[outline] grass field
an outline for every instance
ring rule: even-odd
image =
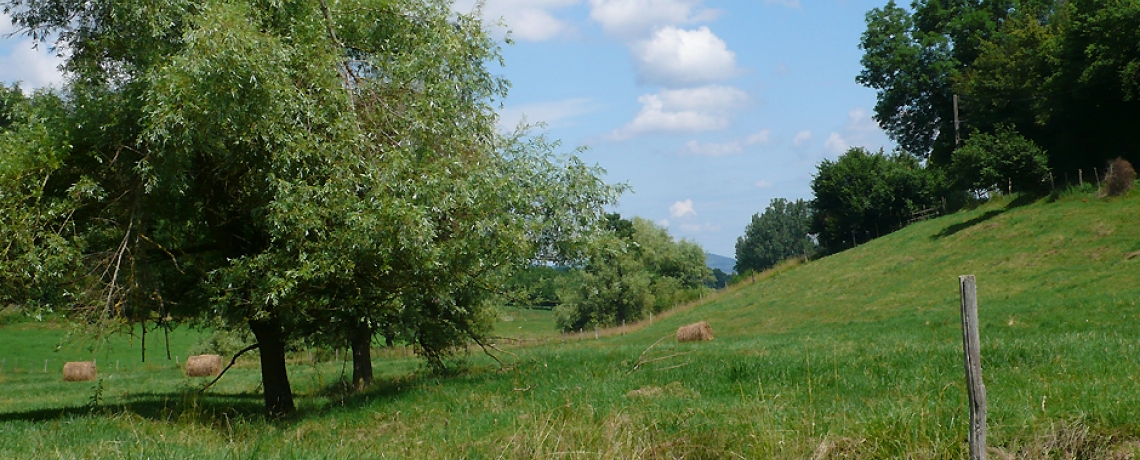
[[[361,394],[339,392],[343,363],[312,363],[299,356],[290,368],[300,410],[294,419],[277,424],[261,421],[258,371],[252,363],[240,365],[203,396],[194,391],[202,382],[183,377],[173,366],[135,367],[103,374],[102,384],[63,384],[57,371],[39,372],[60,331],[40,326],[4,326],[0,331],[2,351],[40,365],[29,372],[0,372],[0,458],[775,458],[966,458],[967,415],[958,308],[958,274],[977,275],[984,375],[988,393],[991,458],[1136,458],[1140,447],[1140,195],[1110,200],[1074,193],[1051,202],[994,201],[980,208],[921,223],[843,253],[808,263],[791,263],[647,324],[592,335],[562,337],[550,331],[545,344],[503,347],[506,369],[475,353],[465,373],[440,379],[423,372],[417,360],[384,350],[376,358],[378,383]],[[514,338],[542,338],[546,312],[506,311],[495,333]],[[717,335],[713,342],[677,345],[670,337],[679,325],[707,319]],[[119,346],[136,361],[138,352]]]

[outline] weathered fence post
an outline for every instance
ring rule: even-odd
[[[978,323],[976,281],[973,275],[960,276],[961,309],[965,364],[970,415],[969,428],[970,460],[986,460],[986,402],[985,389],[982,377]]]

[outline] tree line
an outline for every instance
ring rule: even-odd
[[[867,27],[858,46],[864,51],[858,82],[877,91],[874,118],[899,147],[895,152],[873,152],[856,146],[834,160],[821,161],[811,182],[812,200],[773,200],[763,213],[755,215],[736,245],[737,272],[763,270],[788,257],[835,253],[903,227],[918,213],[935,208],[948,212],[994,193],[1020,193],[1035,197],[1080,181],[1105,180],[1107,194],[1126,193],[1136,178],[1131,165],[1140,153],[1140,139],[1134,134],[1140,123],[1140,0],[1082,0],[1058,2],[1049,0],[914,0],[907,9],[892,1],[866,14]]]

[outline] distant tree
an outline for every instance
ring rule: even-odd
[[[705,264],[705,253],[698,244],[685,240],[675,241],[666,230],[645,219],[623,219],[613,213],[607,218],[611,237],[590,248],[588,262],[565,278],[565,283],[560,291],[561,305],[555,308],[557,325],[561,330],[571,331],[595,325],[607,326],[640,319],[652,312],[659,312],[696,296],[711,278],[711,271]]]
[[[817,173],[811,183],[815,198],[811,201],[812,215],[811,232],[817,234],[820,246],[828,253],[834,253],[893,231],[905,225],[914,211],[934,206],[942,189],[940,176],[920,163],[915,157],[901,152],[886,154],[881,151],[872,153],[860,147],[850,149],[835,161],[825,160],[818,166]]]
[[[533,265],[520,270],[510,278],[506,286],[509,293],[509,301],[516,305],[542,309],[551,309],[559,303],[557,290],[563,278],[568,275],[570,269],[563,267],[556,267],[548,265]]]
[[[715,289],[722,289],[726,287],[732,279],[732,275],[725,272],[719,268],[714,268],[712,271],[712,279],[706,283],[706,286]]]
[[[762,214],[755,214],[745,230],[745,234],[737,239],[735,272],[742,273],[749,271],[762,271],[789,257],[810,255],[816,251],[816,244],[810,235],[811,217],[810,202],[801,199],[791,202],[783,198],[774,198]]]

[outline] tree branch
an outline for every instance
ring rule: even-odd
[[[222,371],[215,379],[204,386],[199,392],[199,394],[203,394],[207,389],[221,379],[224,374],[233,366],[235,365],[238,358],[245,353],[259,348],[259,342],[249,346],[235,354],[232,359],[229,365],[225,368]]]

